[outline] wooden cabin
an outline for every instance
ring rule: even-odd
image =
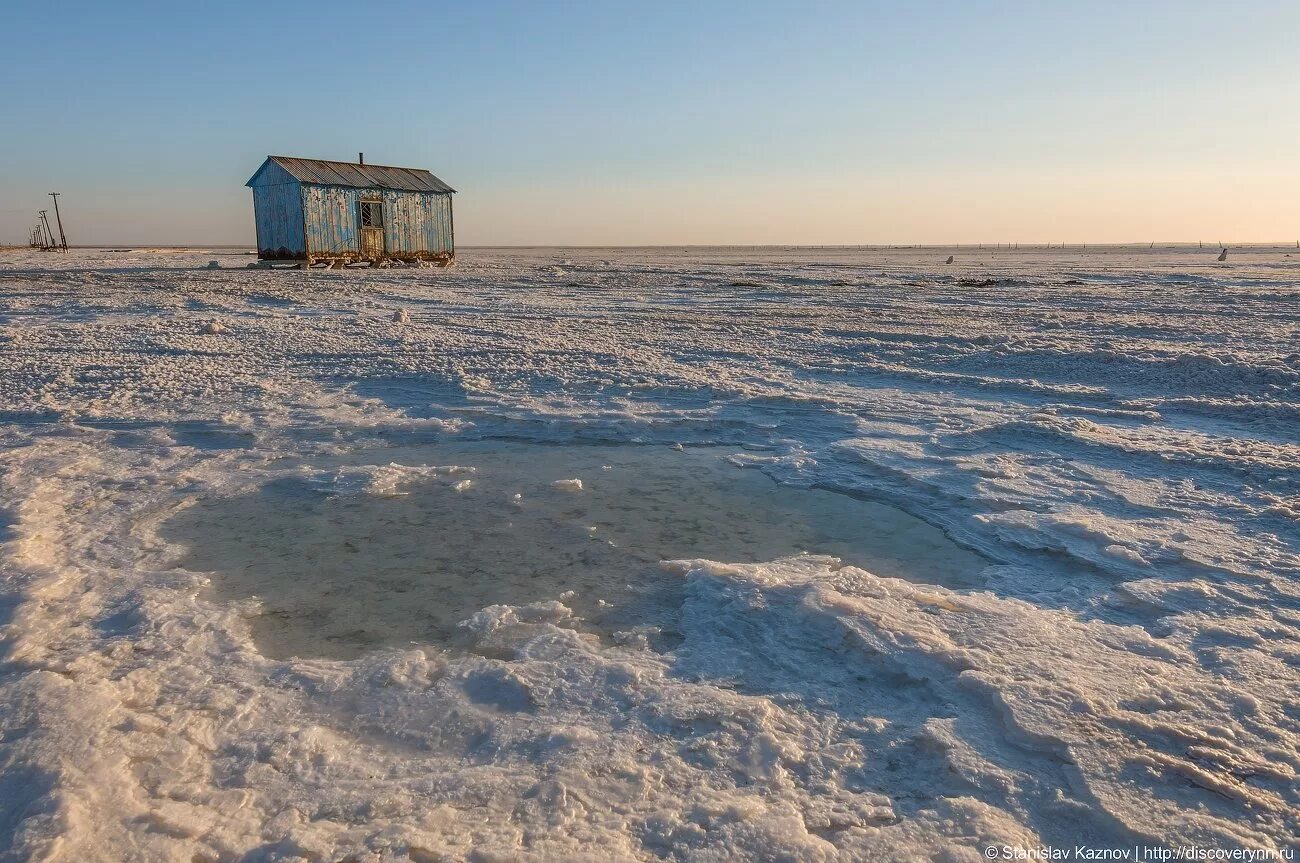
[[[252,189],[259,259],[270,261],[298,261],[307,266],[323,261],[338,265],[365,260],[375,265],[392,261],[426,261],[449,263],[454,259],[452,199],[455,190],[426,170],[366,164],[361,154],[357,163],[269,156],[246,184]]]

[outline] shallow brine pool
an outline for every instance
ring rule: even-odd
[[[938,529],[893,507],[826,491],[783,486],[756,469],[738,467],[725,459],[730,450],[480,442],[366,452],[362,464],[330,465],[278,478],[243,496],[199,502],[166,522],[163,535],[189,549],[179,565],[213,574],[213,588],[222,599],[260,598],[262,611],[250,623],[260,650],[270,657],[309,656],[348,658],[379,647],[419,644],[456,649],[464,630],[457,625],[484,607],[558,600],[573,611],[573,625],[607,639],[629,630],[647,631],[652,645],[670,646],[683,586],[681,576],[658,566],[664,560],[696,557],[729,562],[765,561],[804,552],[834,555],[877,574],[958,586],[974,585],[987,560],[954,544]]]

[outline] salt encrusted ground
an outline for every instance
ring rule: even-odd
[[[1159,843],[1280,849],[1300,840],[1300,251],[1235,252],[1222,266],[1203,250],[959,251],[951,268],[934,251],[632,250],[466,251],[449,271],[261,272],[242,269],[246,257],[202,254],[10,253],[0,260],[0,565],[5,662],[0,680],[0,844],[10,859],[99,860],[978,860],[985,845]],[[994,561],[971,592],[887,579],[818,556],[747,565],[700,561],[671,564],[683,581],[680,643],[666,650],[634,637],[614,646],[580,635],[559,603],[483,610],[467,626],[485,656],[410,649],[345,661],[264,659],[249,636],[256,603],[219,603],[159,526],[199,497],[238,494],[277,477],[298,457],[336,458],[381,446],[493,437],[720,446],[780,481],[852,492],[899,505]],[[338,475],[346,493],[391,493],[421,470],[377,463]]]

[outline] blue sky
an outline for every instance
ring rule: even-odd
[[[1300,232],[1300,3],[1188,3],[431,3],[19,4],[6,11],[0,82],[6,105],[0,117],[0,242],[21,242],[46,191],[63,191],[72,241],[107,243],[252,242],[251,197],[242,185],[268,152],[350,160],[362,149],[371,162],[428,167],[454,186],[460,244],[813,243],[1190,240],[1293,240]]]

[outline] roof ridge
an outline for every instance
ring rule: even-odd
[[[431,173],[429,169],[404,166],[386,165],[375,163],[352,162],[337,160],[303,157],[276,155],[272,154],[267,158],[278,159],[289,159],[297,161],[323,162],[329,164],[335,164],[346,165],[354,167],[368,167],[385,168],[397,170],[422,171]]]
[[[338,186],[352,188],[379,188],[440,194],[453,193],[457,191],[425,168],[415,168],[280,155],[267,155],[263,166],[274,164],[301,183],[312,185]],[[252,185],[261,172],[260,168],[247,185]]]

